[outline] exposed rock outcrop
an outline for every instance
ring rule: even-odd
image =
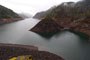
[[[64,28],[60,26],[52,19],[45,19],[41,21],[35,26],[35,27],[31,29],[31,31],[39,33],[44,33],[53,32],[57,32],[62,30]]]
[[[86,34],[89,38],[90,36],[90,18],[83,18],[75,20],[74,20],[71,18],[62,18],[58,19],[46,19],[45,21],[45,19],[39,22],[35,27],[30,30],[37,33],[44,33],[55,32],[59,32],[65,30],[71,30],[76,32],[80,32]],[[67,21],[66,22],[66,20],[67,20]]]
[[[76,21],[70,24],[72,25],[71,29],[75,31],[81,32],[87,34],[90,38],[90,18],[84,18],[84,19]]]

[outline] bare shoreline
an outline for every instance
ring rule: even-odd
[[[0,24],[4,24],[13,22],[17,21],[24,20],[23,18],[2,18],[4,19],[0,19]]]
[[[0,43],[0,60],[8,60],[13,57],[17,56],[26,55],[32,55],[35,59],[36,60],[65,60],[63,58],[52,53],[45,51],[40,51],[39,52],[38,47],[33,46],[29,45],[25,45],[13,44]]]

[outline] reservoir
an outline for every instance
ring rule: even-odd
[[[66,59],[67,60],[90,60],[90,42],[88,42],[88,41],[85,37],[81,36],[78,34],[68,31],[63,31],[56,34],[48,35],[50,34],[46,35],[42,35],[29,31],[30,29],[36,25],[39,21],[40,20],[29,18],[21,21],[19,21],[6,24],[0,25],[0,43],[4,43],[17,44],[32,45],[39,47],[40,50],[48,51],[52,53],[56,54]]]

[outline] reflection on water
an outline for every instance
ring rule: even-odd
[[[52,37],[58,33],[59,32],[51,32],[49,33],[35,33],[37,34],[44,38],[46,38],[48,40]]]
[[[87,34],[79,32],[71,31],[69,31],[77,35],[82,38],[83,36],[83,39],[89,40],[89,36]]]
[[[42,35],[44,34],[37,34],[28,30],[32,29],[31,28],[39,22],[39,20],[31,19],[25,19],[25,20],[12,23],[3,25],[0,26],[0,43],[5,43],[20,44],[31,45],[38,46],[40,49],[41,50],[49,51],[63,57],[67,60],[90,60],[90,44],[85,37],[83,37],[82,33],[80,36],[79,34],[68,31],[64,31],[54,34],[49,33],[48,35],[46,34]]]

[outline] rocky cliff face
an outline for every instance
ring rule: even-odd
[[[81,32],[87,34],[89,37],[90,35],[90,18],[84,18],[81,20],[76,21],[71,24],[72,25],[71,29],[75,31]]]

